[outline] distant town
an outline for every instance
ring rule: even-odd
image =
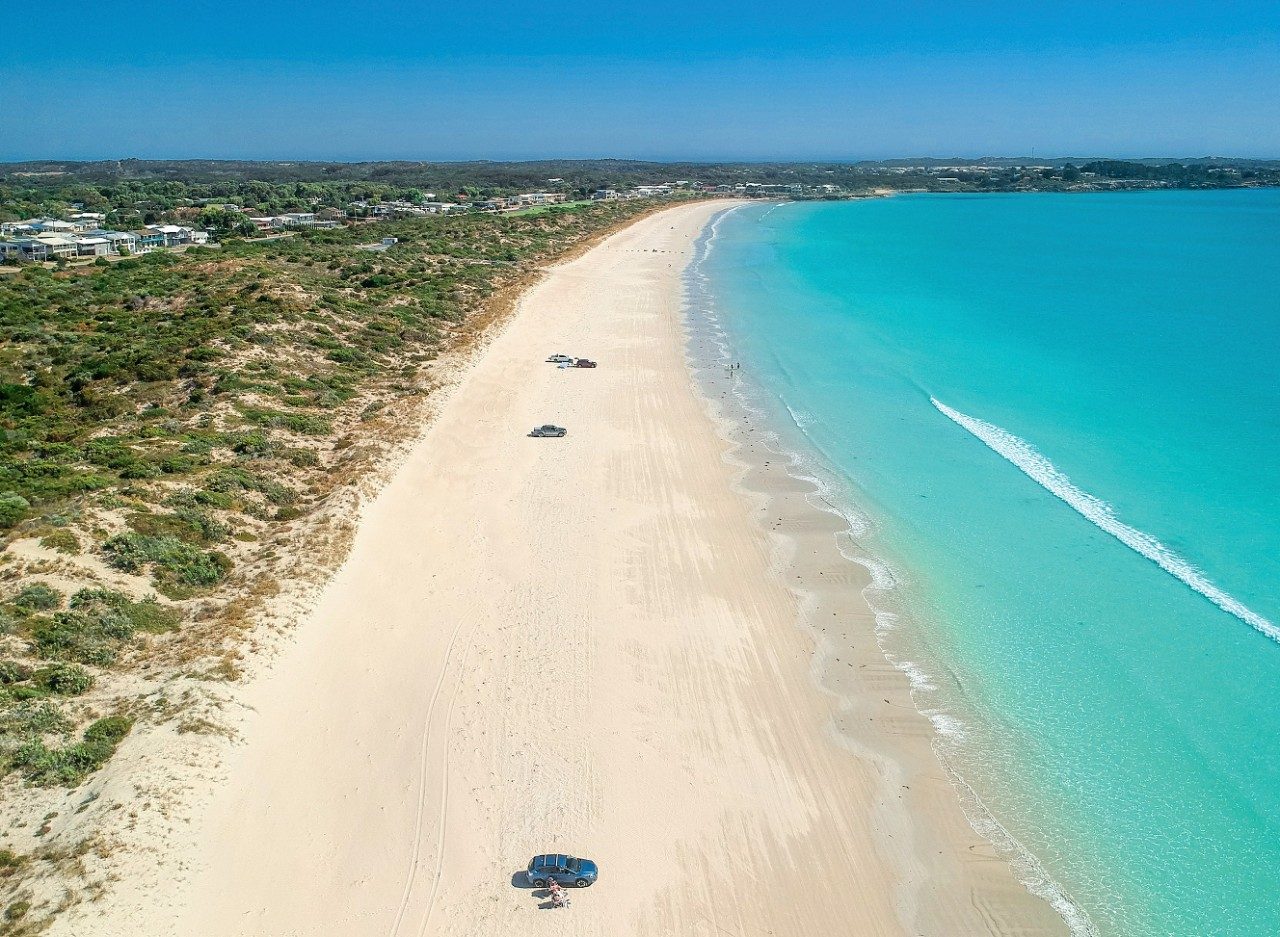
[[[388,220],[446,215],[535,213],[588,202],[725,196],[784,199],[850,199],[902,193],[1083,192],[1127,189],[1256,187],[1280,184],[1280,163],[1275,161],[1223,160],[1163,161],[990,159],[973,161],[909,160],[845,164],[664,164],[609,160],[514,163],[305,163],[115,160],[90,163],[39,162],[0,165],[0,264],[105,262],[154,251],[218,245],[222,240],[290,237],[307,230],[352,226]]]

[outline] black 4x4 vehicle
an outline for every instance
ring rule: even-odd
[[[552,879],[563,885],[571,885],[577,887],[586,887],[594,883],[599,872],[595,862],[566,855],[550,854],[535,856],[529,863],[526,874],[529,882],[533,887],[543,887]]]

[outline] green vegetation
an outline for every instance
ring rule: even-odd
[[[174,662],[221,651],[217,629],[187,637],[203,621],[238,629],[252,623],[253,603],[279,589],[271,576],[240,572],[271,560],[289,522],[304,516],[370,465],[363,443],[394,428],[395,402],[427,390],[422,371],[496,291],[570,244],[645,208],[641,202],[554,207],[525,217],[463,215],[388,222],[367,227],[311,230],[279,241],[229,241],[221,248],[154,254],[62,270],[31,266],[0,278],[0,545],[37,541],[56,559],[10,551],[0,606],[0,776],[17,775],[33,785],[76,785],[107,761],[133,724],[121,715],[95,719],[94,707],[116,671],[139,664],[173,675]],[[81,195],[87,207],[152,190],[148,184]],[[103,563],[111,575],[138,577],[129,593],[101,586]],[[370,253],[359,246],[383,236],[399,239],[389,251]],[[48,582],[76,581],[78,569],[88,587],[65,594]],[[233,661],[225,659],[201,672],[234,674]],[[20,200],[3,205],[10,213],[30,207]],[[293,199],[307,199],[311,190],[295,186]],[[136,598],[147,586],[164,598]],[[0,876],[17,871],[0,857]],[[201,718],[190,716],[180,725],[197,728]]]
[[[148,567],[153,571],[153,577],[158,589],[173,598],[189,597],[194,589],[211,586],[221,581],[232,568],[231,560],[223,553],[216,551],[203,551],[173,535],[151,536],[133,532],[109,538],[103,545],[112,565],[125,572],[136,573]]]
[[[53,532],[42,537],[40,541],[41,546],[51,549],[63,554],[74,555],[81,553],[81,546],[78,538],[71,530],[61,529]]]
[[[60,212],[72,203],[107,214],[108,227],[134,227],[168,219],[194,223],[223,237],[256,233],[243,214],[222,208],[227,203],[268,215],[331,209],[345,213],[356,200],[402,200],[418,203],[429,194],[441,202],[472,202],[530,191],[556,191],[575,201],[601,188],[624,189],[668,180],[713,187],[745,184],[835,186],[845,193],[865,193],[878,188],[955,190],[954,183],[940,183],[940,177],[960,180],[962,188],[977,190],[1032,188],[1056,189],[1079,182],[1082,173],[1131,182],[1149,181],[1184,187],[1280,184],[1280,160],[1227,159],[1115,161],[1023,158],[963,161],[932,159],[799,163],[660,163],[625,160],[550,160],[519,162],[383,162],[349,163],[184,160],[38,161],[0,165],[0,220]],[[526,211],[536,215],[547,209],[539,205]]]
[[[53,609],[59,607],[62,603],[62,594],[45,583],[36,582],[25,587],[13,598],[13,604],[16,608],[26,611],[40,611]]]
[[[643,201],[550,208],[529,216],[452,215],[303,232],[277,241],[227,239],[220,249],[196,248],[59,268],[31,265],[0,275],[0,779],[12,786],[77,787],[109,761],[138,718],[166,720],[182,733],[222,734],[198,682],[238,679],[240,644],[284,579],[306,563],[335,564],[345,547],[346,527],[322,511],[331,497],[375,467],[386,445],[406,435],[421,396],[434,386],[429,364],[445,349],[463,343],[503,309],[511,287],[565,248],[648,207]],[[188,219],[196,183],[37,184],[0,177],[0,217],[108,205],[113,228],[158,218]],[[0,933],[34,933],[47,923],[47,902],[28,903],[31,879],[52,873],[46,848],[27,856],[0,852],[5,906]],[[248,183],[233,201],[271,211],[312,208],[316,190],[305,184]],[[39,837],[51,831],[51,816],[33,812],[19,821]],[[389,250],[373,252],[361,247],[386,236],[399,239]],[[334,185],[323,198],[353,196],[352,184]],[[391,183],[376,183],[366,195],[389,196]]]
[[[108,761],[132,727],[132,721],[124,717],[116,716],[99,719],[88,726],[80,741],[58,747],[50,747],[43,738],[32,737],[9,755],[7,761],[9,771],[19,771],[30,783],[40,786],[74,786]]]
[[[132,483],[186,482],[189,507],[269,517],[268,505],[306,512],[298,491],[275,479],[322,467],[320,456],[300,442],[333,440],[336,413],[362,393],[398,397],[453,330],[507,277],[572,240],[635,211],[639,206],[614,204],[552,209],[533,217],[458,216],[383,223],[376,231],[400,239],[392,250],[372,255],[357,247],[371,235],[363,229],[314,230],[279,242],[231,242],[220,251],[197,249],[184,254],[158,253],[61,273],[33,267],[0,282],[0,528],[26,528],[97,493],[126,489]],[[214,585],[228,575],[231,561],[206,546],[227,537],[226,522],[182,512],[145,519],[135,510],[130,531],[104,545],[110,561],[121,570],[152,573],[157,586],[172,593]],[[72,530],[45,535],[47,544],[71,554],[84,547]]]

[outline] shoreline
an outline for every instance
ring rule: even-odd
[[[877,607],[870,593],[894,589],[894,573],[857,543],[856,530],[869,522],[858,517],[859,507],[839,504],[828,483],[811,474],[816,467],[790,449],[756,398],[768,391],[729,371],[731,337],[718,320],[714,299],[697,267],[709,252],[716,223],[736,208],[725,208],[708,224],[702,256],[690,262],[685,274],[686,354],[693,381],[703,395],[709,416],[728,446],[725,457],[735,469],[734,486],[755,505],[758,531],[771,542],[777,570],[785,575],[803,610],[797,622],[814,640],[813,681],[834,703],[833,740],[861,757],[884,757],[899,773],[906,814],[929,819],[912,827],[920,855],[982,856],[996,871],[972,862],[947,884],[980,894],[997,932],[1052,933],[1076,932],[1070,921],[1078,918],[1085,934],[1091,932],[1079,909],[1049,881],[1029,874],[1039,863],[1005,833],[1003,843],[979,828],[1003,831],[962,777],[950,767],[940,745],[946,715],[923,709],[916,698],[911,661],[900,660],[884,641],[898,625],[898,613]],[[933,906],[924,881],[913,884],[921,933],[951,933],[946,908]],[[1048,919],[1036,909],[1023,907],[1026,900],[1052,910]],[[950,799],[958,810],[937,810]]]
[[[848,933],[1064,934],[1063,921],[1016,880],[1009,864],[970,828],[931,748],[933,727],[912,705],[908,681],[882,654],[854,566],[838,553],[836,517],[819,512],[782,464],[753,467],[741,459],[690,371],[682,276],[703,230],[725,203],[697,203],[642,218],[550,272],[520,296],[518,309],[475,361],[361,519],[354,547],[311,613],[261,676],[236,696],[250,714],[218,791],[195,820],[179,862],[181,887],[95,921],[95,934],[179,931],[185,934],[542,934],[562,924],[513,883],[531,853],[569,850],[601,861],[602,881],[574,898],[575,930],[584,934]],[[596,357],[599,370],[559,371],[541,359],[559,351]],[[816,621],[831,610],[859,659],[856,668]],[[549,420],[571,427],[566,440],[527,440],[527,426]]]

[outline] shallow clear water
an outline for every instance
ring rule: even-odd
[[[1053,880],[1107,935],[1280,934],[1280,644],[1266,634],[1280,619],[1280,190],[1069,195],[919,196],[857,202],[746,206],[721,218],[709,256],[698,266],[745,380],[764,395],[783,434],[836,481],[835,492],[874,521],[858,546],[891,565],[899,586],[876,599],[902,614],[886,644],[930,676],[919,701],[955,716],[962,729],[942,742],[946,756],[999,824],[1038,860],[1029,875]]]

